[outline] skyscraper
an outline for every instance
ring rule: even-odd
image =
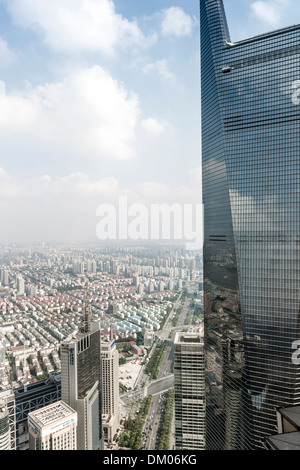
[[[203,195],[205,228],[203,257],[204,261],[205,339],[208,376],[206,449],[262,449],[264,437],[277,433],[276,407],[284,407],[300,403],[300,368],[292,359],[293,342],[300,338],[300,303],[299,299],[300,279],[300,98],[300,26],[293,26],[237,42],[231,42],[222,0],[200,0],[201,29],[202,133]]]
[[[204,352],[203,329],[201,327],[185,333],[179,332],[175,333],[174,346],[174,377],[175,399],[175,446],[176,450],[205,450],[205,367]]]
[[[78,416],[77,439],[77,450],[102,450],[103,448],[101,383],[101,332],[99,323],[92,322],[90,308],[87,302],[86,303],[82,319],[82,324],[81,329],[76,336],[63,342],[61,346],[61,396],[63,401],[77,411]]]

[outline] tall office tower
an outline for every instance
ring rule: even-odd
[[[28,414],[29,448],[29,450],[60,450],[77,450],[76,436],[77,426],[77,413],[73,409],[63,402],[59,401],[39,409]]]
[[[202,326],[186,333],[180,332],[175,333],[174,346],[174,378],[175,400],[175,450],[205,450],[205,369],[204,346],[203,326]]]
[[[102,341],[101,346],[102,370],[102,401],[103,427],[104,439],[110,442],[112,442],[120,423],[120,414],[119,389],[119,354],[111,331],[111,336],[109,341]]]
[[[101,373],[101,333],[99,323],[91,321],[91,314],[89,305],[86,301],[81,328],[79,332],[71,339],[64,341],[61,346],[61,397],[63,401],[77,411],[78,416],[77,439],[77,450],[103,450],[103,444],[102,422]]]
[[[10,432],[9,425],[9,412],[5,402],[4,401],[0,401],[0,451],[3,450],[11,450]]]
[[[300,367],[292,362],[292,345],[300,336],[299,268],[300,262],[300,113],[299,84],[300,50],[300,26],[294,26],[233,43],[230,38],[222,0],[200,0],[201,28],[202,128],[203,193],[205,234],[203,256],[204,272],[205,340],[208,376],[206,449],[260,449],[265,437],[277,433],[276,407],[284,407],[300,403]]]

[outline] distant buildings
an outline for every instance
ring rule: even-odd
[[[96,274],[97,270],[97,265],[95,261],[94,260],[90,260],[89,262],[88,260],[87,267],[87,272],[92,274]]]
[[[203,329],[202,327],[186,333],[177,332],[174,341],[174,377],[175,399],[175,450],[205,450],[205,413],[206,409],[205,388],[205,369]]]
[[[29,450],[43,450],[47,451],[52,450],[77,450],[77,414],[73,409],[63,402],[60,401],[39,409],[28,414],[29,448]]]

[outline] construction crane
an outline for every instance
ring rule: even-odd
[[[88,301],[88,291],[89,285],[88,281],[86,281],[85,286],[86,290],[85,297],[85,303],[84,310],[82,318],[81,331],[83,333],[90,333],[91,331],[91,326],[92,316],[90,303]]]

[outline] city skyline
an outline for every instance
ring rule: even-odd
[[[199,203],[201,199],[199,85],[199,1],[156,1],[152,2],[92,0],[78,1],[75,8],[67,1],[57,3],[51,11],[48,0],[41,9],[34,0],[2,2],[0,4],[0,80],[1,84],[0,143],[0,184],[2,232],[0,242],[96,241],[96,208],[103,202],[115,203],[120,194],[125,194],[131,203]],[[296,22],[298,11],[296,1],[227,1],[225,6],[234,41]]]

